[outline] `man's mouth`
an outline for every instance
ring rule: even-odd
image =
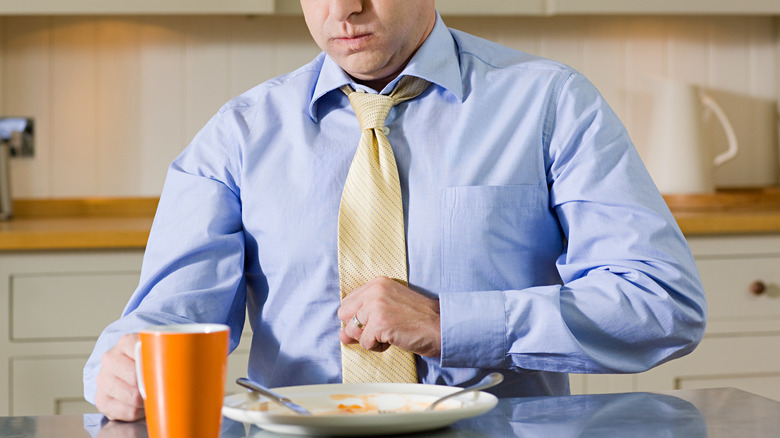
[[[346,47],[355,49],[360,48],[360,46],[364,44],[373,36],[369,33],[363,33],[365,34],[360,34],[338,37],[334,39],[337,43]]]

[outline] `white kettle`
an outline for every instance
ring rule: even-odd
[[[649,140],[645,156],[645,163],[656,185],[662,193],[677,194],[710,193],[715,191],[714,178],[715,168],[735,158],[738,152],[738,146],[735,134],[731,124],[719,105],[696,86],[683,82],[667,79],[651,78],[654,88],[654,104],[650,123]],[[703,133],[705,118],[711,114],[715,115],[723,126],[728,142],[728,150],[717,155],[710,144],[705,143]]]

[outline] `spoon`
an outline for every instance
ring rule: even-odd
[[[281,395],[258,383],[247,378],[237,378],[236,383],[249,389],[254,392],[264,395],[276,403],[302,415],[313,415],[307,409],[293,402],[288,398]]]
[[[442,397],[434,401],[431,405],[426,408],[426,410],[433,410],[437,405],[446,400],[468,392],[481,390],[493,387],[502,382],[504,378],[502,374],[497,372],[493,372],[484,377],[481,381],[476,384]]]

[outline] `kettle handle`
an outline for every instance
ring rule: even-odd
[[[712,111],[717,117],[724,129],[728,143],[728,149],[724,152],[716,156],[714,160],[714,165],[719,166],[735,158],[738,152],[738,145],[735,133],[731,124],[721,107],[717,104],[715,100],[706,94],[701,94],[701,100],[706,110]]]

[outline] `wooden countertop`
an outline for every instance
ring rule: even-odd
[[[157,198],[90,198],[84,199],[28,200],[15,200],[14,205],[14,219],[0,223],[0,251],[27,250],[96,249],[144,248],[147,242],[158,200]]]
[[[0,222],[0,251],[37,250],[145,248],[157,204],[158,198],[87,198],[83,199],[68,199],[16,200],[14,204],[15,218],[9,221]],[[764,190],[728,191],[710,195],[666,195],[665,199],[686,236],[724,234],[780,233],[780,189],[773,188]]]
[[[771,187],[762,189],[740,190],[724,190],[711,194],[697,194],[663,195],[684,234],[688,235],[766,233],[780,233],[780,188]]]

